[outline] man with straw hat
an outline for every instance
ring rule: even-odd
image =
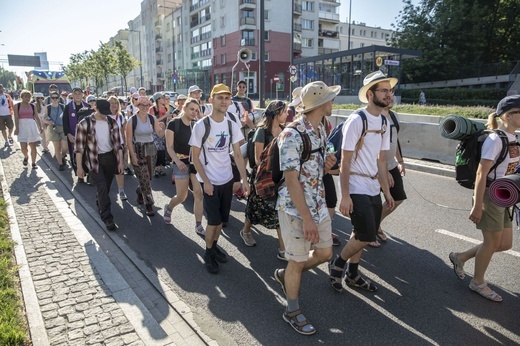
[[[386,201],[385,208],[394,209],[394,201],[389,191],[388,174],[385,152],[390,149],[390,131],[386,131],[386,118],[381,114],[384,108],[389,106],[397,79],[389,78],[380,71],[365,76],[364,85],[360,90],[358,96],[363,103],[369,103],[366,107],[358,110],[351,114],[343,127],[342,155],[340,177],[340,184],[342,192],[340,211],[345,216],[350,217],[353,228],[350,239],[336,258],[329,264],[330,282],[332,288],[339,292],[343,289],[343,273],[347,263],[344,279],[346,285],[371,292],[377,291],[377,287],[370,281],[359,274],[358,269],[364,247],[375,240],[380,221],[383,206],[380,195],[382,189]]]
[[[278,138],[280,157],[280,170],[284,172],[285,182],[280,186],[277,207],[282,237],[285,245],[285,253],[288,263],[286,269],[277,269],[274,274],[276,281],[280,283],[287,299],[287,306],[282,318],[300,334],[311,335],[317,331],[302,313],[299,304],[299,295],[302,273],[330,260],[332,253],[331,222],[324,195],[323,175],[337,162],[335,156],[325,154],[326,136],[322,121],[323,117],[331,114],[333,101],[341,89],[340,85],[329,87],[320,80],[307,84],[301,91],[302,104],[296,109],[303,115],[292,125],[284,129]],[[312,144],[308,161],[302,161],[304,136]],[[315,248],[311,252],[311,245]]]

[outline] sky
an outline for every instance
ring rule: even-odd
[[[109,38],[115,35],[119,29],[128,28],[128,22],[139,15],[142,0],[91,0],[87,1],[69,0],[65,1],[61,0],[20,0],[17,4],[8,6],[8,15],[3,15],[0,24],[0,65],[4,68],[19,73],[31,69],[26,67],[10,67],[7,62],[7,54],[22,55],[32,55],[36,52],[46,52],[52,69],[59,69],[59,63],[68,64],[70,55],[92,49],[98,49],[100,41],[107,42]],[[352,20],[365,23],[369,26],[379,26],[388,30],[403,6],[402,0],[352,0]],[[349,0],[341,0],[340,15],[340,20],[346,22],[348,18],[349,6]],[[415,4],[420,0],[414,0]]]

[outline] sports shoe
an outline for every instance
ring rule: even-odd
[[[125,190],[121,190],[119,193],[119,197],[121,201],[124,201],[128,199],[124,191]]]
[[[169,208],[169,207],[167,203],[164,207],[164,214],[163,218],[164,222],[168,224],[171,223],[171,216],[172,212]]]
[[[197,234],[198,235],[202,237],[203,238],[205,238],[205,230],[203,226],[201,225],[203,224],[200,224],[195,226],[195,231]]]
[[[59,171],[64,171],[66,169],[66,165],[67,164],[63,163],[59,165]]]
[[[14,142],[13,138],[12,137],[8,137],[9,144],[13,144]]]
[[[7,141],[5,141],[4,147],[9,147],[9,142]]]
[[[221,251],[218,247],[218,246],[215,245],[213,248],[215,254],[215,258],[217,262],[222,263],[227,263],[228,261],[226,254]]]
[[[244,232],[244,230],[240,230],[240,235],[244,242],[246,246],[247,246],[251,247],[256,246],[256,242],[252,235],[252,232]]]
[[[286,295],[285,280],[285,270],[283,269],[276,269],[274,273],[274,277],[275,279],[280,285],[284,294],[285,295]]]
[[[210,250],[211,252],[206,251],[204,255],[204,261],[207,269],[209,273],[213,274],[217,274],[219,271],[219,266],[216,260],[214,251]]]
[[[283,261],[288,261],[286,257],[285,256],[285,251],[278,249],[277,254],[277,258]]]

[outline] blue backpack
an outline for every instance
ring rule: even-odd
[[[343,139],[343,128],[345,121],[336,126],[331,132],[328,137],[327,142],[332,143],[335,149],[335,155],[337,160],[335,165],[330,170],[338,170],[341,164],[342,150],[341,150]],[[368,124],[366,115],[362,109],[358,109],[351,114],[359,114],[362,120],[363,127],[362,128],[362,134],[356,146],[356,153],[360,149],[362,145],[362,141],[368,132],[375,132],[383,134],[385,133],[387,124],[386,117],[381,115],[382,125],[382,130],[368,130]],[[396,117],[394,113],[390,111],[390,115],[398,131],[399,131],[399,126]]]

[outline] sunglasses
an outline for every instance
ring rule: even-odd
[[[50,98],[52,99],[59,99],[59,97],[57,97],[53,96],[53,97]]]

